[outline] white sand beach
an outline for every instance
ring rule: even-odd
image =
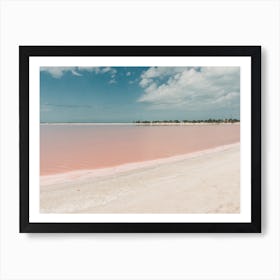
[[[240,144],[236,143],[195,153],[177,156],[169,158],[129,164],[113,168],[109,168],[71,172],[55,175],[41,176],[40,201],[40,212],[45,213],[239,213],[240,209]]]

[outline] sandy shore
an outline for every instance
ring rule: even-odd
[[[240,195],[240,143],[223,146],[200,152],[144,162],[128,164],[121,166],[96,170],[87,170],[47,176],[41,176],[40,201],[40,208],[42,213],[239,213]]]

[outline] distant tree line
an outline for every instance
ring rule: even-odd
[[[210,118],[206,120],[155,120],[151,121],[145,120],[141,121],[141,120],[134,121],[134,123],[141,124],[145,124],[162,123],[236,123],[241,121],[238,119],[232,118],[226,119],[214,119]]]

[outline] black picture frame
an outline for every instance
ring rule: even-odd
[[[215,233],[261,233],[261,46],[19,46],[19,98],[20,134],[20,232],[23,233]],[[251,223],[33,223],[29,221],[29,149],[33,148],[29,146],[29,58],[33,56],[247,56],[251,58]]]

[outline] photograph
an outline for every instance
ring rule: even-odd
[[[185,67],[107,67],[59,67],[40,67],[40,212],[45,213],[227,213],[240,213],[240,67],[194,67],[189,65]]]

